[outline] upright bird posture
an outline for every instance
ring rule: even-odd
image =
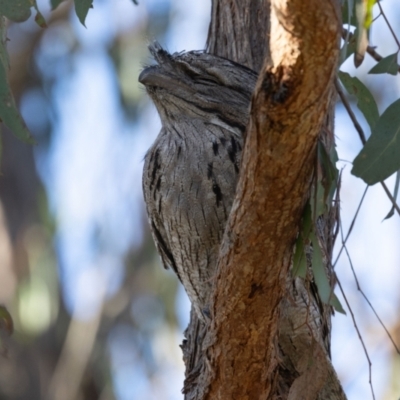
[[[231,61],[202,52],[175,53],[171,55],[156,43],[149,48],[157,64],[144,69],[138,79],[145,86],[157,109],[162,123],[162,128],[157,138],[145,157],[143,176],[143,191],[152,234],[164,266],[172,268],[180,279],[200,319],[207,314],[210,293],[215,273],[219,247],[235,194],[245,130],[248,121],[250,101],[257,77],[255,72]]]

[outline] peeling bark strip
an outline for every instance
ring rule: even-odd
[[[254,94],[237,192],[222,243],[211,314],[211,325],[206,333],[198,327],[199,322],[194,317],[187,331],[188,340],[184,345],[185,362],[191,353],[190,362],[202,370],[190,371],[191,365],[187,365],[186,399],[346,399],[318,332],[319,320],[310,320],[310,292],[300,279],[293,280],[288,273],[302,209],[309,195],[317,138],[331,106],[331,89],[338,59],[341,22],[338,2],[334,0],[271,0],[271,19],[267,1],[254,1],[214,0],[208,42],[209,51],[261,71]],[[207,367],[194,361],[196,357],[205,358]],[[269,21],[271,26],[269,47],[267,42]],[[192,373],[201,373],[194,380]],[[260,55],[264,63],[261,69]],[[197,334],[192,328],[197,326]]]

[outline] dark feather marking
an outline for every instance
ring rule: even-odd
[[[158,149],[153,153],[154,155],[154,164],[151,176],[152,176],[150,184],[150,190],[154,184],[154,180],[155,182],[157,172],[161,166],[159,162],[159,151]]]
[[[182,137],[178,130],[176,128],[175,124],[170,124],[169,127],[171,129],[173,129],[177,136],[182,139]],[[166,130],[165,134],[167,135],[168,133]]]
[[[231,143],[233,152],[236,153],[237,153],[238,150],[237,143],[234,137],[232,135],[231,139]]]
[[[215,156],[219,155],[218,154],[218,146],[219,146],[217,142],[213,142],[213,151]]]
[[[172,268],[178,276],[179,278],[178,271],[178,270],[174,260],[172,254],[168,248],[161,234],[155,225],[153,221],[152,224],[151,222],[152,229],[157,240],[157,243],[160,248],[162,252],[167,258]]]
[[[224,212],[225,220],[227,220],[228,216],[227,210],[225,206],[225,204],[223,204],[223,208]]]
[[[161,214],[162,206],[162,197],[160,196],[158,203],[158,213]]]
[[[216,196],[216,199],[217,207],[219,207],[220,203],[222,200],[222,194],[221,189],[218,184],[217,185],[214,181],[212,188],[212,189]]]
[[[161,175],[160,175],[157,181],[155,190],[154,194],[156,191],[159,191],[161,186]]]
[[[213,163],[208,163],[207,168],[207,176],[209,180],[213,175]]]
[[[230,159],[234,165],[234,167],[237,174],[239,171],[238,164],[238,156],[237,158],[238,148],[237,143],[233,136],[232,138],[231,136],[231,145],[232,146],[228,147],[228,154]]]
[[[236,153],[232,147],[228,147],[228,149],[227,149],[229,157],[233,164],[234,163],[235,165],[236,161]]]
[[[206,221],[206,218],[204,213],[204,209],[205,208],[201,207],[202,214],[203,216],[203,220]]]

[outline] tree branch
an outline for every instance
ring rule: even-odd
[[[277,340],[280,303],[286,292],[286,280],[302,211],[309,193],[317,139],[329,106],[339,53],[340,15],[337,3],[332,1],[322,3],[316,0],[271,1],[271,45],[272,65],[267,62],[263,66],[254,95],[236,198],[230,215],[221,249],[212,315],[212,324],[207,338],[211,377],[207,399],[249,399],[272,398],[276,389],[278,376]],[[295,399],[296,390],[304,390],[304,382],[298,381],[290,397]],[[325,358],[317,350],[316,359]]]
[[[211,20],[208,34],[207,45],[208,52],[218,56],[227,58],[246,66],[258,72],[261,68],[265,59],[270,59],[269,48],[270,16],[270,0],[262,0],[255,2],[252,0],[242,0],[238,1],[230,0],[213,0],[212,5]]]

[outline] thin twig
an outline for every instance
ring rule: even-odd
[[[380,11],[379,13],[376,17],[372,19],[371,25],[382,15]]]
[[[337,263],[342,252],[346,245],[346,243],[352,231],[355,224],[356,219],[358,215],[367,192],[369,186],[366,186],[365,190],[360,201],[355,214],[350,225],[348,232],[345,239],[343,239],[343,234],[342,237],[342,245],[340,250],[333,265],[334,266],[334,268]]]
[[[378,0],[377,3],[380,10],[380,12],[386,23],[397,45],[399,50],[400,50],[400,43],[394,31],[385,14],[380,3],[380,0]]]
[[[365,134],[364,134],[363,130],[358,122],[344,93],[338,80],[339,79],[335,79],[335,87],[343,104],[353,123],[362,143],[365,144],[366,142]]]
[[[384,57],[377,52],[376,51],[374,47],[368,45],[366,50],[367,52],[372,58],[378,62],[382,60]],[[342,31],[342,37],[345,41],[348,37],[348,42],[350,42],[354,36],[354,33],[351,32],[345,28],[343,28]],[[400,66],[398,69],[399,73],[400,71]]]
[[[336,276],[336,282],[337,282],[348,309],[351,315],[353,323],[363,348],[369,365],[369,382],[371,389],[372,396],[373,400],[375,400],[375,396],[373,387],[372,382],[372,363],[371,361],[365,344],[359,329],[353,312],[348,301],[341,284],[339,279]]]
[[[393,345],[397,353],[400,354],[400,350],[387,328],[383,322],[374,308],[372,304],[364,292],[361,287],[354,268],[349,252],[346,245],[345,246],[345,250],[354,278],[356,283],[357,289],[361,294],[373,312],[389,338]]]
[[[400,209],[396,201],[396,200],[391,193],[388,188],[386,184],[382,181],[381,184],[392,204],[396,210],[399,215],[400,215]]]

